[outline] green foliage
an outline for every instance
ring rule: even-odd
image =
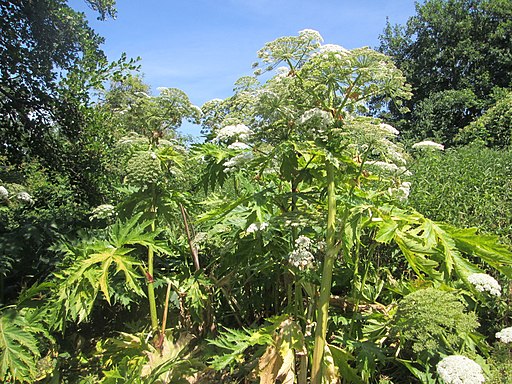
[[[49,337],[44,326],[37,317],[29,310],[24,310],[23,313],[13,308],[3,308],[0,312],[0,378],[5,382],[13,381],[30,383],[43,378],[47,374],[39,370],[38,363],[41,357],[39,346],[38,336]]]
[[[425,98],[417,102],[411,115],[411,120],[415,123],[404,132],[404,137],[411,139],[420,138],[432,138],[439,143],[443,143],[446,147],[453,146],[456,142],[456,138],[461,128],[469,124],[482,110],[480,101],[470,88],[461,90],[447,90],[431,93]]]
[[[87,320],[97,299],[97,295],[100,291],[105,299],[110,305],[113,294],[112,289],[112,284],[117,281],[117,274],[122,273],[124,277],[122,284],[116,284],[116,290],[120,290],[119,295],[123,292],[140,296],[145,296],[138,280],[141,278],[136,268],[142,265],[141,261],[130,255],[136,252],[136,245],[151,249],[155,252],[164,254],[168,253],[168,249],[156,240],[159,232],[145,230],[151,225],[151,221],[139,222],[140,214],[125,222],[118,221],[107,230],[106,239],[85,239],[75,245],[65,245],[64,249],[69,265],[55,275],[60,280],[53,307],[56,312],[56,328],[64,329],[65,322],[70,320],[79,322]]]
[[[42,299],[49,329],[68,332],[65,339],[78,339],[75,349],[63,338],[59,361],[85,368],[78,374],[85,381],[149,383],[180,383],[204,377],[219,382],[260,379],[261,384],[288,383],[385,382],[388,372],[393,379],[403,372],[432,381],[430,364],[441,354],[464,351],[485,353],[485,335],[475,335],[478,310],[469,315],[455,293],[465,296],[472,307],[492,306],[467,278],[490,267],[505,277],[512,278],[512,253],[492,235],[479,235],[475,228],[462,229],[430,219],[408,206],[409,184],[408,156],[397,139],[398,131],[378,118],[369,116],[370,110],[391,103],[396,110],[405,113],[403,101],[412,95],[403,75],[389,57],[368,48],[349,49],[325,43],[318,32],[304,29],[296,36],[282,37],[268,43],[258,52],[255,74],[238,80],[232,97],[207,103],[202,114],[179,89],[161,88],[159,96],[150,96],[149,89],[137,76],[116,74],[107,93],[94,110],[88,108],[87,86],[103,79],[101,70],[81,78],[82,68],[97,68],[85,56],[54,91],[85,107],[78,143],[67,134],[77,127],[62,120],[62,129],[51,131],[71,156],[61,163],[53,163],[49,173],[37,164],[17,179],[17,169],[9,164],[2,174],[0,214],[9,220],[0,234],[22,233],[21,219],[47,215],[48,220],[61,209],[76,220],[97,205],[86,225],[70,221],[69,231],[52,226],[65,240],[50,249],[52,267],[60,257],[52,282],[34,286],[20,298],[20,305],[35,306],[33,298]],[[453,123],[470,117],[482,105],[481,92],[467,82],[451,91],[441,87],[423,96],[412,115],[434,136],[449,140],[454,134]],[[41,357],[40,342],[49,338],[36,311],[19,314],[5,309],[13,322],[0,321],[8,344],[0,345],[9,354],[0,372],[11,380],[22,364],[28,377],[40,377],[33,365]],[[174,131],[185,119],[196,121],[201,116],[212,141],[189,149],[180,145]],[[6,276],[16,260],[9,247],[2,265]],[[432,0],[425,5],[424,17],[434,17],[431,7],[445,3]],[[198,359],[209,360],[217,372],[211,377]],[[50,202],[70,197],[79,192],[73,203],[53,206]],[[113,1],[91,2],[109,14]],[[452,154],[429,153],[425,165]],[[431,122],[452,109],[462,113],[439,118],[440,126]],[[226,326],[205,345],[205,338],[214,335],[219,323]],[[9,244],[19,246],[26,237],[15,237]],[[420,184],[415,196],[431,189]],[[94,364],[77,363],[95,355]],[[206,196],[195,193],[198,185],[203,187]],[[265,71],[270,75],[260,82],[257,77]],[[92,341],[98,341],[96,351],[89,351]],[[77,180],[70,178],[70,169],[76,170]],[[106,339],[101,332],[119,335]],[[441,286],[445,291],[421,287]],[[453,9],[457,1],[446,2]],[[25,190],[32,196],[17,195]],[[428,181],[436,180],[425,172]]]
[[[269,345],[272,341],[271,336],[263,329],[250,330],[248,329],[240,330],[230,329],[226,328],[224,331],[220,331],[219,335],[216,339],[210,340],[211,344],[221,349],[229,351],[229,353],[225,353],[214,357],[211,364],[215,369],[221,370],[227,367],[232,367],[237,364],[241,364],[245,361],[244,352],[250,347],[258,345]]]
[[[498,151],[475,145],[449,150],[444,153],[430,154],[418,157],[412,165],[413,175],[411,193],[409,200],[409,204],[419,211],[436,221],[442,221],[462,227],[478,227],[482,232],[496,234],[509,244],[512,240],[512,196],[511,192],[512,168],[512,153],[508,151]]]
[[[393,58],[414,89],[414,96],[406,105],[413,113],[404,113],[391,105],[392,119],[403,134],[419,141],[427,137],[444,139],[443,144],[453,144],[454,134],[481,115],[493,102],[491,95],[495,87],[504,88],[510,85],[512,73],[512,62],[511,57],[512,37],[511,33],[512,5],[506,0],[429,0],[416,6],[416,15],[412,16],[404,26],[392,26],[388,24],[381,38],[380,50]]]
[[[97,343],[96,352],[101,362],[103,376],[99,382],[107,384],[125,383],[140,384],[147,384],[186,383],[185,378],[204,366],[192,356],[193,336],[187,333],[182,333],[175,341],[170,333],[162,339],[160,347],[155,347],[146,341],[147,336],[143,334],[120,333],[117,337],[103,340]]]
[[[465,350],[473,347],[471,340],[479,324],[475,312],[467,312],[466,305],[456,293],[433,288],[427,288],[418,290],[404,297],[398,304],[398,308],[393,318],[391,328],[391,337],[396,336],[400,341],[401,355],[407,359],[417,359],[425,363],[432,358],[444,355],[459,354]]]
[[[491,355],[487,362],[490,366],[491,376],[488,382],[491,384],[500,384],[509,382],[512,378],[512,363],[510,357],[510,346],[497,343],[491,351]]]
[[[461,130],[456,138],[457,142],[467,143],[473,141],[482,141],[486,146],[498,148],[506,148],[510,147],[512,134],[511,130],[512,122],[512,91],[507,90],[498,95],[496,102],[480,117],[475,120]]]

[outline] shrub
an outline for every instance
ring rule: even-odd
[[[496,234],[502,236],[507,243],[512,243],[512,151],[489,149],[477,144],[473,144],[468,146],[450,149],[442,153],[436,152],[422,153],[421,157],[417,158],[412,167],[413,173],[412,186],[409,202],[416,209],[432,219],[438,221],[443,221],[462,227],[477,227],[484,232]]]

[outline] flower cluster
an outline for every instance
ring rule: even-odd
[[[250,147],[246,144],[242,142],[236,141],[228,146],[229,149],[242,150],[249,149]]]
[[[215,141],[220,142],[235,139],[239,141],[243,141],[248,139],[251,134],[253,133],[251,129],[249,129],[246,125],[242,124],[238,124],[234,125],[229,125],[222,128],[217,132]]]
[[[366,164],[372,166],[376,167],[382,170],[390,172],[397,172],[399,171],[399,167],[395,164],[381,161],[367,161]]]
[[[318,41],[322,42],[323,40],[322,36],[321,35],[318,31],[311,29],[304,29],[298,32],[299,37],[303,38],[307,40],[314,41]]]
[[[320,53],[332,53],[344,55],[346,55],[351,52],[350,51],[339,45],[333,44],[325,44],[320,47],[319,50]]]
[[[258,231],[262,231],[266,229],[269,225],[268,223],[264,222],[260,223],[251,223],[246,230],[246,233],[253,233]]]
[[[28,192],[22,191],[24,192],[19,192],[16,196],[17,200],[24,204],[31,204],[34,202],[31,196]]]
[[[409,182],[403,182],[396,188],[389,188],[388,191],[389,194],[399,199],[397,200],[403,201],[407,200],[410,194],[411,183]]]
[[[313,108],[303,113],[299,120],[299,124],[305,124],[312,123],[318,126],[318,128],[324,128],[329,126],[334,123],[334,119],[330,113],[326,111],[322,110],[318,108]]]
[[[505,328],[495,334],[496,338],[500,340],[501,342],[506,343],[512,343],[512,327],[507,327],[509,328]]]
[[[115,208],[113,205],[107,204],[103,204],[94,208],[92,211],[90,218],[89,218],[91,221],[95,219],[108,219],[114,216],[115,214]]]
[[[314,261],[314,256],[310,251],[311,243],[311,239],[305,236],[299,236],[295,241],[296,249],[291,252],[288,259],[289,259],[290,264],[302,270],[313,265]]]
[[[441,144],[436,143],[432,141],[427,141],[424,141],[413,144],[412,148],[419,149],[429,149],[444,150],[444,146]]]
[[[8,191],[4,186],[0,186],[0,200],[7,200],[9,196],[9,192]]]
[[[161,165],[156,153],[149,151],[142,151],[134,154],[128,161],[126,166],[127,170],[125,181],[129,184],[145,187],[150,184],[158,182],[161,174]]]
[[[244,166],[243,165],[251,160],[252,160],[253,156],[252,152],[244,152],[235,156],[229,160],[224,163],[224,173],[228,174],[235,171],[235,170],[239,169]]]
[[[497,281],[491,276],[484,273],[476,273],[472,274],[468,277],[468,281],[475,286],[475,289],[480,292],[487,292],[491,295],[496,296],[501,296],[501,287]]]
[[[395,136],[399,135],[399,131],[397,129],[390,125],[389,124],[381,123],[379,126],[380,130],[387,134],[395,135]]]
[[[478,363],[464,356],[458,355],[444,357],[437,365],[437,372],[446,384],[480,384],[485,382],[485,379],[483,375],[482,369]]]

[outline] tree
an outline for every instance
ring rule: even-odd
[[[496,99],[496,103],[489,108],[486,112],[461,130],[456,138],[457,142],[466,143],[476,140],[480,140],[488,146],[499,148],[503,148],[510,147],[512,140],[512,90],[508,89],[501,92],[497,92]]]
[[[69,92],[69,87],[82,77],[88,78],[88,73],[106,64],[106,58],[99,48],[102,39],[88,27],[83,15],[76,13],[62,1],[45,0],[36,2],[28,1],[15,2],[4,1],[0,4],[1,22],[0,59],[2,99],[0,105],[1,126],[0,131],[1,151],[12,161],[19,161],[25,156],[41,157],[55,154],[58,140],[55,133],[57,132],[71,139],[76,138],[83,122],[77,101],[83,101],[87,96],[87,91],[74,94]],[[64,98],[64,93],[72,99]]]
[[[5,289],[11,288],[11,294],[3,297],[9,300],[21,285],[26,284],[25,277],[30,276],[35,279],[47,275],[55,261],[47,249],[55,239],[57,227],[60,234],[77,230],[90,207],[101,203],[110,187],[112,149],[116,140],[111,136],[99,110],[93,108],[91,94],[111,76],[120,76],[123,69],[133,65],[123,57],[118,62],[109,64],[99,45],[104,41],[88,25],[84,15],[72,10],[64,0],[18,1],[2,0],[0,4],[0,138],[0,183],[11,195],[2,203],[0,237],[3,246],[0,251],[3,266],[0,276],[7,276]],[[105,16],[113,14],[113,1],[90,1],[90,5]],[[18,204],[16,196],[20,191],[30,194],[30,204]]]
[[[422,4],[417,4],[416,10],[417,14],[409,19],[405,26],[388,24],[381,38],[380,50],[393,58],[412,86],[414,96],[406,105],[410,110],[409,114],[402,112],[392,106],[391,115],[406,137],[421,139],[428,137],[438,137],[444,140],[444,144],[452,145],[454,134],[485,111],[492,102],[490,95],[496,87],[503,88],[508,87],[512,80],[512,3],[505,0],[429,0]],[[437,133],[427,127],[436,127]]]

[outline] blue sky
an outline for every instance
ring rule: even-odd
[[[256,52],[267,42],[281,36],[296,35],[298,31],[307,28],[318,30],[326,43],[339,44],[349,49],[364,46],[376,47],[388,17],[391,23],[404,24],[415,12],[415,0],[251,0],[184,0],[180,1],[160,0],[117,0],[118,15],[116,20],[96,21],[96,14],[90,12],[83,0],[70,0],[69,4],[75,9],[86,12],[91,25],[106,41],[103,48],[110,60],[117,60],[123,51],[130,57],[140,56],[145,81],[155,90],[159,86],[180,88],[187,93],[193,103],[199,106],[212,98],[225,98],[231,95],[234,82],[241,76],[252,74],[251,65],[256,60]],[[189,125],[180,128],[183,133],[198,135],[199,128]]]

